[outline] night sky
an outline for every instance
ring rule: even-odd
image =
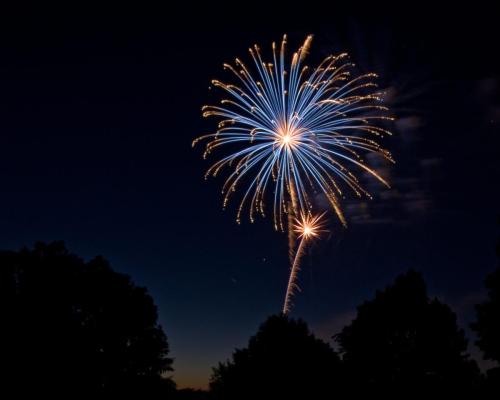
[[[201,118],[201,105],[218,101],[217,90],[208,90],[212,78],[228,78],[221,65],[237,56],[247,60],[247,48],[257,42],[268,55],[271,43],[288,32],[290,48],[297,48],[308,33],[315,35],[308,64],[313,65],[329,54],[348,51],[360,72],[375,71],[381,75],[380,86],[387,90],[387,101],[397,118],[392,128],[394,136],[384,141],[398,162],[393,166],[370,160],[394,185],[390,191],[371,181],[365,181],[375,200],[357,200],[350,194],[343,203],[350,224],[346,231],[331,219],[330,234],[311,247],[304,260],[300,278],[301,292],[296,296],[291,316],[304,318],[317,335],[327,340],[354,316],[356,306],[410,267],[423,272],[431,293],[451,305],[465,329],[473,317],[473,305],[484,297],[483,278],[494,268],[499,209],[500,68],[497,27],[493,12],[459,16],[403,13],[396,16],[337,12],[329,20],[260,19],[249,22],[227,21],[215,15],[201,22],[182,14],[175,16],[165,10],[87,17],[74,10],[61,16],[46,11],[3,15],[0,44],[0,249],[17,249],[38,241],[64,240],[71,251],[88,259],[100,254],[109,259],[114,269],[131,275],[137,284],[146,286],[154,298],[175,359],[173,376],[179,386],[206,387],[212,365],[227,358],[235,347],[242,347],[266,317],[281,310],[289,270],[286,234],[275,232],[270,219],[236,225],[234,206],[222,212],[221,179],[202,179],[209,162],[202,159],[202,147],[191,149],[191,140],[215,128],[215,121]]]

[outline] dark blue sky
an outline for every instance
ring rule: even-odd
[[[71,251],[88,258],[102,253],[117,270],[130,274],[136,283],[147,286],[158,306],[161,322],[168,336],[175,361],[174,379],[181,385],[205,386],[212,366],[228,357],[235,346],[242,346],[265,317],[281,309],[288,272],[286,235],[274,232],[270,220],[236,225],[233,210],[221,211],[220,180],[202,180],[207,163],[201,159],[201,149],[191,150],[191,140],[213,128],[213,122],[201,119],[200,106],[218,99],[208,88],[211,78],[225,78],[221,62],[247,56],[247,48],[257,41],[265,52],[287,32],[291,48],[299,46],[307,33],[315,34],[310,61],[313,65],[329,54],[347,50],[361,71],[377,71],[397,119],[393,129],[395,136],[385,142],[397,160],[396,166],[378,165],[395,185],[390,191],[370,185],[376,199],[368,203],[349,198],[344,204],[350,223],[346,231],[332,223],[330,235],[309,250],[300,277],[302,292],[297,295],[292,315],[304,318],[319,336],[328,339],[353,317],[356,306],[410,267],[423,271],[431,293],[452,305],[464,326],[473,318],[473,304],[483,297],[483,276],[495,266],[498,206],[498,160],[500,112],[500,73],[495,24],[486,9],[482,15],[450,18],[395,15],[359,15],[348,11],[328,22],[313,20],[295,24],[261,19],[260,24],[193,20],[184,15],[174,16],[163,11],[135,15],[88,18],[75,12],[62,16],[20,12],[2,24],[0,47],[0,248],[13,249],[39,241],[64,240]]]

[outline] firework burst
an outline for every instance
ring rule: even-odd
[[[271,62],[264,62],[257,44],[249,49],[253,64],[253,69],[237,58],[233,64],[223,64],[233,74],[234,82],[228,83],[213,79],[212,84],[227,94],[218,105],[203,106],[203,117],[218,117],[218,128],[216,132],[199,137],[192,144],[206,140],[204,157],[218,150],[226,149],[227,153],[209,168],[204,177],[216,176],[226,167],[229,171],[222,189],[224,208],[233,194],[242,186],[236,221],[241,222],[241,214],[247,207],[249,219],[253,222],[257,213],[265,216],[266,204],[271,204],[275,230],[285,230],[284,215],[289,214],[289,221],[305,224],[314,211],[313,195],[323,194],[344,226],[346,221],[341,209],[339,200],[343,195],[344,188],[349,188],[358,196],[370,196],[360,183],[353,170],[364,171],[385,185],[390,186],[379,174],[364,163],[363,154],[376,152],[389,161],[393,161],[390,153],[379,145],[375,139],[391,133],[376,123],[382,120],[391,120],[386,107],[381,104],[382,93],[373,81],[376,75],[372,73],[353,75],[353,65],[345,53],[325,58],[314,70],[303,64],[313,38],[309,35],[302,46],[288,60],[286,51],[287,39],[285,35],[279,47],[273,42]],[[302,252],[301,245],[314,235],[289,228],[292,240],[297,233],[299,242],[292,267],[292,274]]]

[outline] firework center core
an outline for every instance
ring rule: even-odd
[[[290,148],[295,146],[297,144],[299,136],[298,132],[295,129],[286,127],[284,128],[279,128],[277,132],[277,137],[276,142],[282,147]]]

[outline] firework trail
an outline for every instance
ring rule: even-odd
[[[295,291],[299,289],[296,283],[297,275],[300,269],[300,260],[305,250],[305,247],[308,241],[318,237],[320,233],[325,231],[323,228],[324,224],[322,219],[325,213],[316,216],[306,215],[301,215],[300,219],[295,219],[292,231],[296,234],[298,239],[300,240],[297,249],[293,258],[292,265],[284,301],[283,311],[284,315],[290,311],[291,299]]]
[[[224,208],[239,187],[244,186],[237,213],[237,222],[240,223],[243,210],[247,207],[249,219],[253,222],[256,214],[265,215],[266,204],[271,204],[275,229],[284,231],[284,215],[288,215],[288,226],[292,269],[284,309],[287,310],[304,246],[311,236],[296,231],[292,226],[299,221],[302,225],[314,218],[312,196],[319,193],[325,196],[341,223],[347,226],[338,199],[344,196],[342,187],[350,188],[357,196],[371,196],[359,183],[351,168],[366,172],[385,185],[390,186],[379,174],[364,163],[362,153],[377,153],[392,162],[392,155],[374,140],[391,133],[385,129],[376,125],[377,121],[393,119],[387,115],[387,108],[381,104],[382,94],[372,80],[377,76],[372,73],[352,76],[353,65],[345,53],[325,58],[315,69],[302,65],[311,45],[312,36],[308,36],[297,52],[293,53],[290,63],[286,59],[286,34],[279,46],[272,44],[272,62],[264,62],[257,44],[249,49],[253,64],[253,70],[236,57],[234,64],[224,64],[224,68],[234,74],[234,84],[213,80],[212,85],[223,90],[227,96],[217,105],[203,107],[203,117],[218,117],[218,128],[216,132],[194,139],[193,146],[201,140],[207,140],[204,157],[224,147],[228,152],[207,170],[205,177],[218,175],[225,167],[229,172],[222,189]],[[296,253],[292,251],[297,234],[300,241]]]

